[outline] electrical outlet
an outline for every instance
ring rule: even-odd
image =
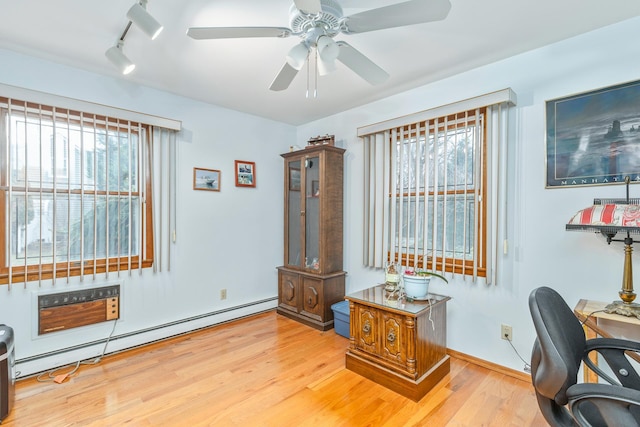
[[[501,338],[505,340],[512,341],[513,337],[512,332],[512,327],[508,325],[502,324],[501,327]]]
[[[227,297],[227,289],[225,288],[220,290],[220,298],[221,300],[225,300]]]

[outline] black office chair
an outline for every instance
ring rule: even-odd
[[[625,350],[640,352],[640,343],[621,339],[601,338],[586,340],[582,326],[562,297],[553,288],[541,287],[532,291],[529,298],[529,307],[537,335],[533,348],[531,361],[532,379],[540,409],[547,422],[552,426],[620,426],[629,427],[640,426],[640,378],[625,354]],[[582,362],[608,383],[577,383],[578,372]],[[596,351],[600,356],[600,367],[587,358],[591,351]],[[618,381],[603,371],[603,361],[608,365]]]

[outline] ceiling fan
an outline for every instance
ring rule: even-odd
[[[271,84],[270,89],[274,91],[286,90],[297,74],[308,60],[310,54],[315,48],[317,73],[323,76],[336,69],[334,61],[338,60],[372,85],[383,83],[390,75],[360,52],[346,42],[333,40],[339,34],[354,34],[441,20],[445,19],[451,7],[450,0],[413,0],[365,11],[344,17],[340,2],[333,0],[294,0],[289,12],[290,28],[280,27],[193,27],[188,29],[187,35],[198,40],[211,39],[244,38],[266,37],[285,38],[298,35],[303,40],[290,50],[283,66]]]

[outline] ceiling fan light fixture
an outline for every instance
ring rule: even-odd
[[[330,37],[326,36],[320,36],[316,43],[318,53],[321,59],[326,62],[334,62],[339,55],[339,47],[337,43]]]
[[[134,4],[127,13],[127,18],[134,23],[146,34],[153,40],[158,36],[163,29],[163,26],[154,18],[149,13],[146,9],[147,0],[142,0],[142,2]]]
[[[196,40],[261,37],[270,37],[285,38],[293,35],[301,37],[303,41],[289,50],[286,62],[270,86],[271,90],[280,91],[288,88],[296,75],[307,62],[307,92],[309,92],[310,77],[312,73],[317,87],[317,76],[326,74],[336,69],[336,60],[340,62],[359,76],[372,85],[382,84],[389,78],[389,74],[363,54],[342,40],[337,41],[333,39],[340,34],[357,34],[442,20],[447,16],[451,8],[451,0],[405,0],[386,6],[372,8],[344,17],[342,6],[343,0],[293,0],[289,10],[289,28],[277,27],[191,27],[187,34]],[[309,55],[313,49],[315,54],[314,61],[309,61]],[[149,0],[139,0],[143,5]]]
[[[308,57],[309,53],[309,48],[303,41],[292,48],[287,55],[286,60],[289,65],[296,70],[301,70]]]
[[[135,69],[135,64],[123,53],[122,48],[124,44],[123,41],[119,41],[116,45],[108,49],[105,53],[105,55],[113,65],[119,69],[123,75],[127,75]]]
[[[317,64],[318,74],[321,76],[325,76],[335,71],[336,71],[336,66],[335,61],[326,61],[319,55],[318,55],[316,61],[317,59]]]

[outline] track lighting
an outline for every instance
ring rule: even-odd
[[[157,37],[164,27],[156,21],[146,10],[146,5],[149,0],[140,0],[140,2],[133,5],[126,14],[129,20],[116,45],[108,49],[105,53],[106,56],[125,76],[135,69],[135,64],[126,57],[122,50],[126,36],[133,23],[134,23],[153,40]]]
[[[124,44],[124,40],[119,40],[116,46],[111,47],[105,52],[105,56],[109,59],[111,63],[117,67],[122,73],[123,75],[127,75],[135,69],[135,64],[130,61],[125,55],[122,50]]]
[[[137,3],[132,6],[127,13],[128,19],[135,24],[146,34],[153,40],[159,35],[163,28],[161,24],[150,15],[146,9],[147,0],[143,0],[139,3]]]

